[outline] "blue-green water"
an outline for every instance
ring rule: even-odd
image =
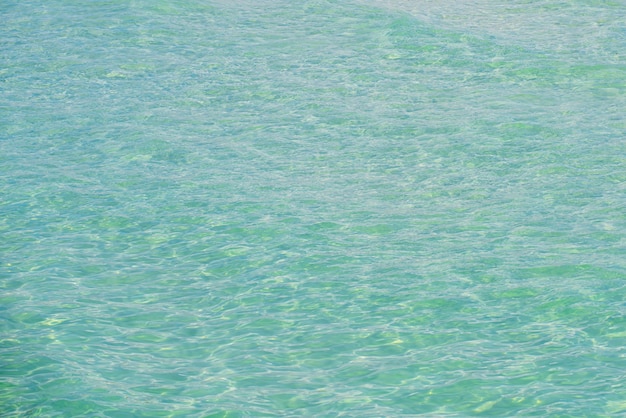
[[[201,417],[626,416],[626,5],[621,1],[466,1],[434,4],[424,1],[324,1],[4,0],[0,7],[0,416]]]

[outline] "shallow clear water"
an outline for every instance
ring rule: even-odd
[[[201,1],[113,0],[105,1],[5,1],[0,7],[0,363],[0,416],[178,416],[201,417],[320,416],[626,416],[626,7],[621,1],[515,1],[503,6],[492,0],[438,4],[422,1]]]

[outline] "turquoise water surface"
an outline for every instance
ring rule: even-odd
[[[3,0],[0,11],[0,417],[309,417],[626,416],[626,4],[618,0],[540,0],[431,2],[423,0],[229,0]]]

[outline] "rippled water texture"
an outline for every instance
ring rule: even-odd
[[[437,2],[392,0],[312,1],[4,0],[0,10],[0,416],[199,417],[626,416],[626,7],[622,1],[516,1]]]

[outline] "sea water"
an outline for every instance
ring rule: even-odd
[[[287,0],[239,1],[213,0],[4,0],[0,9],[0,415],[8,417],[193,417],[626,416],[626,4],[619,0],[559,1]]]

